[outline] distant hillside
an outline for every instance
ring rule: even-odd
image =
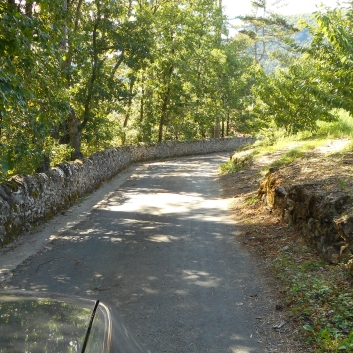
[[[303,29],[303,30],[297,33],[293,36],[296,42],[303,45],[309,43],[310,43],[311,39],[308,29]]]
[[[302,22],[306,22],[310,25],[314,26],[316,22],[314,17],[313,14],[300,14],[298,15],[287,16],[285,17],[288,21],[288,22],[299,27],[301,27],[300,23]],[[296,41],[300,44],[304,45],[310,43],[311,39],[308,29],[303,29],[302,31],[298,32],[293,36]]]
[[[276,41],[272,41],[266,44],[267,56],[262,60],[262,64],[266,72],[272,72],[278,67],[284,67],[288,64],[289,60],[294,55],[290,50],[289,46],[278,40]],[[305,22],[311,25],[315,25],[315,20],[312,14],[299,14],[297,15],[287,16],[283,17],[291,24],[295,25],[299,28],[303,26],[299,22]],[[292,35],[292,37],[296,43],[302,46],[308,45],[311,41],[311,37],[308,29],[304,27],[304,29]]]

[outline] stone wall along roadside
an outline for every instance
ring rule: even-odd
[[[57,213],[66,209],[75,203],[77,199],[95,190],[105,181],[109,180],[133,163],[167,158],[227,151],[233,151],[243,145],[253,143],[253,139],[241,137],[233,138],[199,140],[201,141],[179,142],[173,141],[157,144],[125,146],[106,150],[84,159],[65,164],[59,164],[45,173],[39,173],[32,175],[17,175],[0,185],[0,246],[10,242],[23,232],[31,230],[32,225],[42,223],[51,218]]]
[[[352,209],[353,201],[351,196],[342,192],[322,192],[316,182],[297,185],[283,185],[280,171],[272,167],[260,185],[258,193],[259,198],[265,205],[269,207],[274,214],[282,217],[286,224],[295,226],[300,229],[302,234],[309,243],[315,246],[322,258],[328,262],[336,264],[343,260],[351,258],[353,251],[353,220]],[[353,274],[353,264],[350,260],[347,265],[347,269]]]

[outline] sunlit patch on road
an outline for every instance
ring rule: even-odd
[[[187,281],[189,284],[193,284],[198,286],[210,288],[215,288],[219,286],[221,282],[221,279],[211,275],[211,274],[206,272],[194,270],[184,270],[183,273],[183,279]]]
[[[177,240],[178,238],[173,236],[161,235],[154,235],[147,238],[147,239],[153,242],[172,242],[173,240]]]

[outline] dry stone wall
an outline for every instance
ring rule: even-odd
[[[353,201],[351,196],[342,192],[323,192],[317,184],[313,183],[294,185],[283,184],[280,171],[271,168],[269,172],[265,177],[260,186],[258,193],[260,199],[270,208],[272,212],[282,217],[287,224],[298,227],[305,238],[313,245],[314,245],[323,259],[330,263],[338,263],[343,260],[351,258],[353,251],[353,218],[352,211]],[[353,273],[353,262],[348,269]]]
[[[45,173],[39,173],[32,175],[17,175],[0,185],[0,246],[9,243],[21,233],[30,230],[31,226],[51,218],[59,212],[66,209],[77,201],[77,199],[98,188],[102,182],[109,180],[132,163],[160,159],[225,151],[232,151],[243,145],[253,143],[253,139],[242,137],[225,139],[212,139],[188,142],[166,142],[158,144],[127,146],[110,149],[95,154],[87,158],[66,164],[59,164]]]

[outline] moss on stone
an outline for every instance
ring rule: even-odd
[[[15,224],[15,223],[12,219],[8,219],[5,223],[4,226],[6,233],[2,244],[5,245],[11,242],[17,237],[21,230],[19,226]]]
[[[47,210],[45,213],[45,219],[48,220],[53,218],[55,214],[56,213],[51,210]]]
[[[14,224],[14,223],[12,219],[9,219],[5,222],[4,226],[7,234],[11,233],[14,227],[13,228]]]
[[[3,185],[7,186],[9,188],[13,191],[15,191],[15,192],[19,190],[19,186],[15,181],[11,180],[8,180],[4,182]]]

